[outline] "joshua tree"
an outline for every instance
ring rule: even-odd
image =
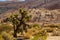
[[[30,27],[28,26],[30,25],[26,24],[27,20],[28,22],[31,17],[31,15],[28,15],[28,12],[20,8],[19,11],[19,12],[21,16],[19,19],[17,14],[13,15],[12,14],[9,18],[9,21],[13,24],[14,30],[14,37],[17,37],[17,32],[22,32],[21,33],[22,35],[24,30],[26,32],[27,31],[27,27]],[[20,30],[21,31],[19,31],[19,30]]]

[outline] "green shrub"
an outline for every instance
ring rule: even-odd
[[[41,34],[37,34],[31,39],[29,40],[46,40],[47,36]]]
[[[31,24],[30,27],[36,27],[40,28],[40,25],[38,24]]]
[[[0,36],[0,40],[4,40],[1,34]]]
[[[46,30],[44,30],[34,35],[32,39],[31,37],[31,40],[46,40],[47,36],[47,34]]]
[[[4,32],[1,33],[3,34],[1,34],[4,40],[13,40],[13,36],[8,33]]]

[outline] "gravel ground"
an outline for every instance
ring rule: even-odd
[[[60,40],[60,36],[50,36],[46,39],[49,40]]]

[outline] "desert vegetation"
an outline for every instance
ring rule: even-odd
[[[19,9],[20,16],[19,14],[16,14],[12,15],[6,19],[8,20],[4,22],[4,21],[0,23],[0,34],[1,38],[0,36],[1,40],[14,40],[14,38],[18,38],[18,36],[24,36],[22,37],[27,38],[33,40],[34,40],[35,35],[37,40],[39,38],[42,37],[42,38],[43,40],[46,40],[44,39],[43,38],[46,37],[47,37],[46,33],[47,34],[45,30],[42,30],[40,26],[37,24],[31,24],[33,25],[29,24],[28,23],[28,22],[32,16],[27,14],[29,13],[28,12],[22,9]]]
[[[60,24],[59,23],[55,24],[56,22],[54,21],[58,21],[55,19],[57,19],[55,14],[59,14],[60,11],[58,10],[54,10],[40,9],[31,9],[27,10],[27,11],[21,8],[18,10],[18,14],[17,11],[15,14],[15,12],[7,17],[5,20],[4,18],[0,24],[0,40],[16,40],[18,37],[23,37],[23,39],[36,40],[46,40],[48,36],[60,36]],[[38,23],[41,22],[40,24]],[[45,16],[45,20],[44,18]],[[49,17],[49,21],[48,19]],[[36,10],[37,10],[37,11],[36,12]],[[48,18],[47,19],[47,17],[48,17]],[[52,22],[51,23],[51,21],[52,21]],[[53,22],[54,22],[54,23],[53,24]],[[52,34],[49,34],[50,33]],[[19,39],[20,39],[21,38],[19,38]]]
[[[45,40],[49,37],[55,37],[54,40],[56,37],[54,36],[59,36],[58,39],[60,36],[60,8],[59,10],[60,6],[60,0],[27,0],[23,2],[13,2],[15,1],[7,2],[0,2],[0,40]]]

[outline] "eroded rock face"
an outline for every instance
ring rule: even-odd
[[[41,22],[54,23],[58,23],[56,22],[60,23],[59,19],[60,20],[59,16],[60,18],[60,11],[56,10],[51,10],[39,9],[31,9],[30,8],[29,13],[32,14],[32,19],[29,21],[34,22]],[[31,11],[30,12],[30,10],[31,10]]]

